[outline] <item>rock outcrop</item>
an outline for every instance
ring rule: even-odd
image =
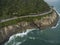
[[[27,29],[37,28],[42,29],[47,28],[45,27],[50,27],[56,25],[58,18],[58,16],[56,12],[54,11],[53,13],[47,16],[43,17],[39,20],[37,19],[32,22],[23,22],[25,21],[20,22],[15,25],[10,25],[6,27],[1,28],[0,31],[0,43],[4,42],[4,41],[8,40],[11,35],[24,31]]]
[[[36,19],[35,24],[42,29],[49,27],[55,26],[58,20],[58,16],[56,12],[54,11],[53,13],[48,16],[46,16],[42,18],[40,19],[42,20],[37,20]]]

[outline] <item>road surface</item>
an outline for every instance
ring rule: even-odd
[[[48,14],[52,12],[52,9],[50,9],[50,11],[40,14],[33,15],[29,15],[17,17],[6,19],[0,21],[0,23],[12,20],[19,18],[31,17],[41,16],[44,15]]]

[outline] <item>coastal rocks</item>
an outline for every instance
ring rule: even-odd
[[[39,29],[43,29],[49,27],[55,26],[58,20],[58,16],[56,12],[54,11],[53,13],[48,16],[46,16],[42,18],[40,19],[42,20],[35,20],[34,23],[39,27],[41,28]]]
[[[37,19],[31,22],[21,21],[23,22],[18,22],[18,23],[14,25],[10,25],[2,28],[0,30],[0,43],[4,42],[4,40],[5,42],[7,38],[8,40],[10,36],[14,34],[19,33],[25,31],[27,30],[25,29],[31,29],[35,28],[44,29],[48,27],[50,27],[56,25],[56,24],[58,20],[58,16],[56,12],[54,10],[53,13],[47,16],[42,17],[41,19]]]
[[[25,29],[29,29],[36,28],[35,24],[34,26],[33,23],[29,22],[23,22],[25,21],[21,22],[20,22],[15,25],[11,25],[4,27],[0,29],[0,43],[4,42],[5,40],[9,39],[10,36],[14,34],[19,33],[25,31],[27,30]]]

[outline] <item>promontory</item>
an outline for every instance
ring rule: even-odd
[[[4,43],[4,42],[8,40],[11,35],[25,31],[28,29],[30,29],[37,28],[41,30],[42,29],[51,28],[51,27],[56,25],[59,18],[58,14],[56,12],[53,8],[54,7],[50,7],[44,0],[0,0],[0,45]]]

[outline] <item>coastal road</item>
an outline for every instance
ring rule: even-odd
[[[52,12],[52,9],[50,9],[50,11],[40,14],[33,15],[29,15],[17,17],[6,19],[0,21],[0,23],[12,20],[19,18],[31,17],[42,16],[48,14]]]

